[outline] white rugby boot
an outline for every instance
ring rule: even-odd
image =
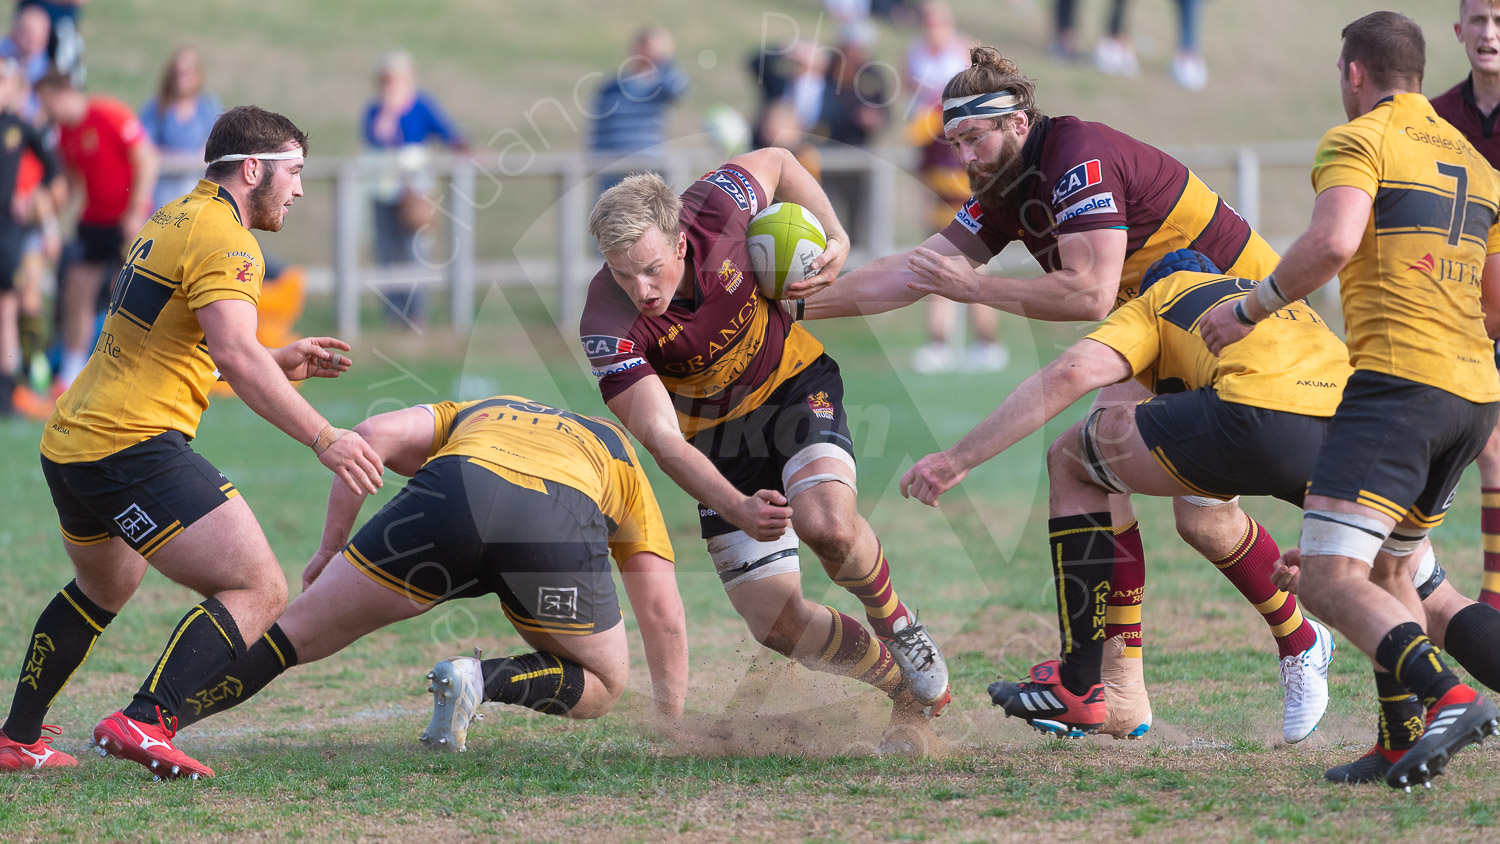
[[[949,691],[948,672],[944,658],[931,635],[924,626],[917,621],[917,610],[913,606],[909,618],[899,618],[892,623],[892,638],[881,638],[898,666],[911,696],[924,705],[936,704]]]
[[[1303,652],[1282,658],[1280,664],[1279,681],[1284,690],[1283,738],[1289,745],[1307,739],[1316,728],[1327,707],[1329,700],[1327,673],[1335,645],[1329,631],[1320,623],[1309,618],[1308,622],[1314,629],[1316,636],[1314,643]]]
[[[465,752],[467,732],[472,723],[484,717],[476,711],[483,700],[484,687],[480,663],[481,649],[475,648],[475,657],[459,657],[439,662],[427,676],[430,681],[429,690],[434,696],[433,716],[428,726],[420,736],[421,743],[431,750]]]

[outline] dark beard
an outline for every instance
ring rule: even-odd
[[[1022,173],[1023,162],[1020,152],[1020,143],[1006,145],[1002,150],[998,162],[983,169],[973,164],[969,165],[966,170],[971,191],[983,207],[999,209],[1013,203],[1013,199],[1020,187],[1019,180]]]
[[[282,218],[279,211],[279,205],[271,194],[275,174],[267,172],[264,179],[248,192],[246,213],[249,228],[274,232],[279,231],[282,226]]]

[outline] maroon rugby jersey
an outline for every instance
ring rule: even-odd
[[[760,294],[751,269],[745,237],[750,218],[767,204],[769,196],[749,172],[728,164],[700,178],[684,193],[680,224],[688,243],[686,263],[694,278],[694,298],[675,298],[661,317],[642,314],[605,266],[590,282],[580,326],[581,340],[606,402],[647,375],[658,375],[671,395],[682,431],[688,436],[753,411],[781,384],[821,355],[823,346],[781,308]]]
[[[1459,130],[1492,167],[1500,167],[1500,134],[1495,133],[1497,118],[1500,118],[1500,107],[1486,116],[1481,112],[1474,95],[1472,73],[1465,80],[1443,94],[1431,100],[1431,105],[1438,115]]]
[[[1033,124],[1021,151],[1023,172],[1003,208],[983,207],[972,197],[941,234],[970,259],[985,264],[1013,240],[1021,240],[1047,273],[1062,269],[1057,247],[1057,235],[1110,228],[1127,230],[1126,254],[1115,307],[1137,296],[1140,281],[1152,264],[1175,249],[1190,248],[1207,255],[1225,274],[1259,279],[1273,271],[1280,258],[1272,248],[1229,206],[1184,165],[1159,150],[1107,126],[1069,116],[1042,118]]]

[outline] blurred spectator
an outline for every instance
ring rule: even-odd
[[[27,233],[28,203],[16,201],[17,178],[23,154],[29,150],[42,163],[44,179],[50,182],[60,176],[57,165],[39,130],[21,116],[17,109],[27,88],[23,67],[14,59],[0,59],[0,417],[18,411],[35,418],[44,418],[45,404],[31,389],[23,373],[25,361],[20,340],[20,309],[24,291],[19,288],[23,243]],[[51,221],[54,232],[57,223]]]
[[[404,51],[394,51],[382,56],[377,68],[378,95],[365,110],[362,132],[365,144],[386,158],[382,175],[374,184],[375,260],[380,266],[418,261],[418,234],[432,222],[434,205],[430,195],[436,189],[424,144],[433,137],[455,150],[466,147],[462,135],[430,94],[418,89],[412,57]],[[416,325],[425,320],[425,296],[420,288],[385,288],[383,292],[388,315]]]
[[[36,5],[21,5],[16,11],[10,32],[0,42],[0,57],[16,59],[24,71],[25,81],[22,114],[28,121],[36,122],[39,115],[39,107],[32,87],[50,68],[48,45],[51,32],[51,21],[45,10]]]
[[[156,96],[144,102],[139,115],[143,127],[161,155],[163,170],[172,169],[179,173],[159,177],[153,196],[153,205],[158,208],[195,188],[204,167],[203,157],[206,140],[216,118],[223,109],[219,99],[212,93],[203,91],[202,66],[198,50],[185,46],[174,50],[164,68]]]
[[[808,138],[798,119],[792,104],[784,99],[770,104],[764,112],[758,131],[764,139],[763,146],[784,148],[790,151],[810,174],[821,181],[821,156],[817,148]]]
[[[95,337],[99,295],[108,274],[122,262],[124,246],[133,240],[154,208],[151,195],[158,169],[157,153],[135,115],[122,103],[110,98],[86,95],[76,88],[70,77],[53,69],[37,83],[36,90],[44,114],[58,127],[58,150],[83,203],[76,228],[78,257],[62,276],[60,295],[62,350],[58,386],[66,388],[85,365]]]
[[[33,6],[45,12],[50,22],[47,54],[50,64],[62,73],[71,76],[77,86],[85,85],[84,46],[77,20],[87,0],[20,0],[17,11]]]
[[[748,70],[755,79],[759,94],[759,99],[754,117],[751,122],[752,129],[751,144],[754,149],[769,146],[762,132],[770,108],[782,100],[796,71],[793,55],[796,48],[795,43],[772,47],[766,47],[751,55],[748,62]]]
[[[922,32],[908,44],[906,71],[912,94],[911,112],[917,116],[908,126],[909,141],[919,149],[918,175],[930,192],[926,225],[929,231],[942,231],[971,194],[966,171],[955,150],[943,135],[941,92],[951,77],[971,66],[970,49],[978,42],[957,30],[950,7],[939,0],[928,0],[917,8]],[[913,353],[911,365],[921,375],[957,370],[991,372],[1003,369],[1008,364],[1008,350],[998,342],[998,312],[981,304],[962,305],[940,297],[930,297],[927,307],[928,341]],[[974,336],[966,349],[959,348],[956,322],[967,311]]]
[[[888,109],[893,97],[884,69],[888,65],[872,62],[870,50],[875,34],[873,24],[865,21],[841,25],[839,47],[832,56],[819,117],[809,132],[826,143],[866,149],[873,137],[887,125]],[[851,233],[862,234],[869,194],[869,174],[862,172],[825,172],[822,183],[840,219]]]
[[[1139,74],[1139,63],[1132,43],[1126,31],[1125,14],[1128,0],[1110,0],[1110,11],[1107,24],[1107,33],[1095,47],[1095,61],[1099,69],[1106,74],[1133,77]],[[1076,0],[1055,0],[1055,37],[1052,50],[1055,56],[1074,61],[1080,54],[1076,33]]]
[[[672,34],[663,27],[652,25],[643,28],[636,34],[630,55],[620,64],[617,74],[603,85],[596,94],[588,147],[591,154],[603,158],[619,158],[658,146],[664,142],[668,108],[686,93],[690,86],[689,80],[675,62],[675,44]],[[616,179],[601,179],[601,191],[611,186]]]
[[[1172,73],[1175,81],[1184,88],[1194,92],[1206,88],[1208,72],[1199,44],[1200,10],[1201,0],[1177,0],[1179,15],[1179,46],[1172,65]]]

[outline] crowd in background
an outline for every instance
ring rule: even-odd
[[[87,0],[20,0],[0,50],[0,108],[38,138],[37,147],[0,140],[0,256],[0,413],[45,418],[55,397],[78,375],[93,348],[124,254],[149,215],[196,186],[205,140],[223,104],[204,84],[208,69],[196,49],[181,45],[167,56],[154,94],[137,108],[85,90],[84,48],[77,22]],[[899,138],[915,150],[915,175],[930,192],[926,204],[906,212],[928,233],[943,228],[969,194],[964,167],[941,135],[941,90],[947,79],[969,65],[968,51],[974,44],[943,0],[825,0],[823,12],[834,24],[835,39],[761,45],[744,66],[759,101],[748,118],[723,105],[704,105],[705,123],[726,157],[754,146],[784,146],[820,178],[847,228],[860,232],[871,201],[866,174],[820,166],[827,149],[865,149],[881,139]],[[358,119],[367,156],[375,162],[368,176],[370,255],[376,265],[396,266],[418,262],[434,217],[431,149],[465,150],[465,136],[433,94],[419,87],[412,55],[398,49],[382,56],[375,69],[375,92]],[[598,192],[667,147],[672,110],[691,96],[690,79],[677,63],[673,33],[658,23],[637,31],[626,54],[595,92],[586,145]],[[935,300],[928,308],[927,342],[911,354],[917,372],[996,371],[1008,363],[995,310]],[[1127,32],[1127,0],[1108,0],[1108,25],[1092,52],[1101,72],[1128,75],[1141,72]],[[1179,0],[1181,36],[1171,75],[1185,88],[1198,91],[1208,80],[1197,43],[1198,0]],[[301,307],[300,277],[272,260],[268,292],[282,276],[296,280],[294,295],[268,295],[262,319],[283,340]],[[421,287],[386,284],[376,289],[391,323],[418,326],[428,312]],[[1077,0],[1056,0],[1053,57],[1076,62],[1087,54],[1077,37]],[[903,34],[901,56],[876,55],[881,27]],[[46,291],[53,292],[54,313],[45,313]],[[16,157],[14,178],[6,177],[9,156]]]

